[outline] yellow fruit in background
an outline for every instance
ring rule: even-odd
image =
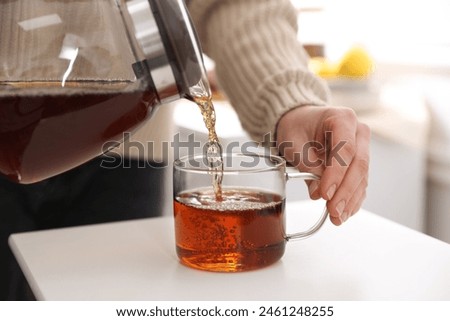
[[[365,49],[359,46],[355,46],[348,50],[341,60],[339,64],[337,72],[337,76],[355,78],[364,78],[368,76],[372,73],[374,66],[373,60]]]
[[[331,78],[335,77],[338,71],[339,65],[330,61],[325,58],[319,57],[315,57],[310,59],[309,66],[310,70],[323,78]]]
[[[338,63],[334,62],[322,57],[314,57],[310,59],[309,64],[310,70],[319,76],[326,79],[339,78],[346,78],[359,79],[366,78],[374,71],[374,61],[365,49],[359,46],[355,46],[348,50],[340,60]]]

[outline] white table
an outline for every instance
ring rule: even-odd
[[[335,227],[328,221],[319,233],[306,240],[288,243],[285,255],[282,260],[269,267],[256,271],[230,274],[199,271],[185,267],[178,262],[174,248],[173,219],[168,217],[17,234],[11,236],[10,245],[37,298],[43,300],[268,300],[450,300],[450,245],[387,220],[363,210],[341,227]],[[288,204],[288,231],[300,224],[299,219],[310,210],[319,211],[322,204],[308,201]]]

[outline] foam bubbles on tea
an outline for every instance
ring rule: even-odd
[[[231,189],[226,190],[223,199],[218,202],[213,191],[207,189],[203,190],[199,190],[188,193],[181,194],[176,197],[177,201],[191,206],[200,208],[204,210],[221,211],[237,211],[260,210],[273,206],[277,206],[280,201],[278,196],[274,196],[270,197],[269,194],[262,191],[253,190]],[[274,201],[270,201],[273,197]]]

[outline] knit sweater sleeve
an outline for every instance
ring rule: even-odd
[[[307,67],[308,57],[302,46],[297,39],[297,17],[294,9],[289,0],[189,0],[187,4],[195,26],[198,32],[202,48],[206,54],[216,62],[216,74],[218,82],[236,111],[245,130],[255,139],[260,140],[265,134],[274,132],[279,118],[290,109],[304,105],[325,105],[328,99],[328,90],[322,81],[309,72]]]

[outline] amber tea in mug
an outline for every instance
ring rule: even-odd
[[[290,235],[286,235],[285,212],[285,186],[288,178],[319,179],[315,176],[307,173],[287,174],[285,161],[281,157],[250,154],[223,154],[222,190],[221,198],[217,199],[211,183],[211,175],[214,174],[208,166],[208,162],[203,155],[186,157],[174,162],[174,210],[176,250],[181,263],[192,268],[211,271],[230,272],[253,270],[267,266],[277,261],[283,256],[287,240],[307,237],[319,229],[327,217],[326,209],[317,224],[305,232]]]

